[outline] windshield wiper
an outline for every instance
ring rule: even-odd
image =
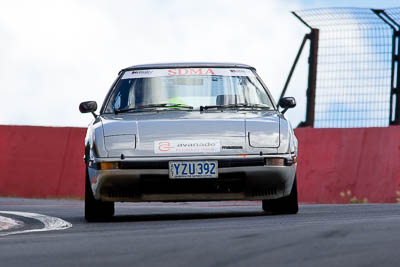
[[[159,104],[150,104],[137,106],[132,108],[122,109],[115,109],[114,112],[115,114],[132,111],[142,111],[147,109],[164,108],[173,108],[184,109],[188,109],[192,110],[193,108],[194,107],[184,104],[166,103],[163,103]]]
[[[156,108],[160,107],[173,108],[182,108],[193,109],[193,107],[189,105],[177,103],[162,103],[160,104],[149,104],[145,105],[137,106],[137,108]]]
[[[119,109],[114,109],[114,114],[122,113],[132,111],[143,111],[143,109],[139,109],[135,107],[135,108]]]
[[[261,104],[250,104],[242,103],[239,103],[235,104],[219,105],[201,106],[200,107],[200,111],[216,108],[217,109],[226,109],[243,108],[259,109],[263,109],[270,110],[271,108],[270,106],[266,106]]]

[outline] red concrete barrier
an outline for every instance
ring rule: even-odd
[[[299,143],[298,181],[299,189],[299,201],[309,203],[339,203],[362,202],[396,202],[400,197],[400,127],[383,128],[339,129],[323,129],[301,128],[295,130]],[[82,128],[60,127],[4,126],[0,126],[0,196],[9,196],[49,198],[79,198],[84,196],[84,167],[83,158],[84,150],[83,143],[86,130]]]
[[[85,129],[80,128],[62,127],[43,127],[21,126],[0,126],[0,196],[7,196],[30,197],[48,198],[69,197],[73,198],[78,197],[82,197],[84,193],[84,161],[83,163]]]
[[[294,131],[299,140],[299,159],[298,168],[299,198],[301,202],[318,203],[396,202],[400,202],[400,126],[384,128],[329,129],[298,128]]]

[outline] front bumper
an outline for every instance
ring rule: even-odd
[[[132,160],[123,160],[115,158],[99,159],[92,163],[88,169],[89,177],[95,199],[106,201],[130,201],[134,202],[147,201],[194,201],[229,200],[252,200],[275,199],[290,194],[296,172],[296,163],[292,163],[294,155],[286,154],[277,156],[248,156],[244,157],[234,156],[204,157],[184,157],[144,158]],[[169,179],[168,161],[179,161],[180,160],[218,160],[219,172],[218,178],[204,179]],[[266,165],[269,159],[278,157],[284,159],[287,164],[283,166],[276,166]],[[102,170],[95,167],[104,162],[112,162],[117,164],[115,169]]]

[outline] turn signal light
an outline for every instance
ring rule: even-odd
[[[285,162],[284,158],[265,158],[265,165],[274,166],[284,166]]]
[[[297,158],[298,157],[294,156],[290,159],[286,159],[285,161],[285,165],[287,166],[290,166],[296,163],[297,163]]]
[[[100,169],[102,170],[117,169],[119,168],[118,163],[119,162],[102,162],[100,163],[101,167]]]

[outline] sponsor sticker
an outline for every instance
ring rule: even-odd
[[[220,152],[220,140],[210,139],[200,140],[168,140],[154,141],[154,152],[157,153],[211,153]]]
[[[151,77],[186,76],[245,76],[254,77],[255,75],[251,70],[243,68],[177,68],[173,69],[158,69],[142,70],[126,71],[121,79],[146,78]]]

